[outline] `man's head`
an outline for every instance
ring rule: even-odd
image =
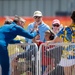
[[[4,24],[10,24],[14,21],[13,20],[8,18],[8,19],[5,20]]]
[[[35,22],[39,22],[42,21],[42,16],[43,16],[41,11],[35,11],[33,15],[33,17],[35,21]]]
[[[75,11],[73,11],[71,17],[71,18],[75,24]]]
[[[22,18],[18,16],[15,16],[14,20],[12,21],[14,22],[18,25],[22,27],[24,26],[25,22],[26,21]]]

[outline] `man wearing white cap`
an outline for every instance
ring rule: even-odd
[[[50,29],[49,26],[42,21],[42,16],[43,16],[41,12],[42,11],[35,11],[33,15],[34,21],[34,22],[29,24],[27,30],[30,32],[34,31],[34,27],[38,28],[40,36],[40,39],[43,43],[45,41],[44,38],[45,31]],[[31,43],[31,40],[28,39],[28,43]]]

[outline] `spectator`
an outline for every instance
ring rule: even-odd
[[[58,19],[54,19],[52,23],[52,29],[56,35],[63,27],[59,20]]]
[[[45,56],[45,52],[47,49],[47,47],[43,46],[42,51],[42,75],[45,75],[46,73],[46,75],[50,72],[52,71],[54,66],[53,67],[54,61],[54,59],[49,57],[47,57]],[[54,39],[55,35],[49,30],[48,29],[45,33],[45,40],[48,41],[52,41]],[[43,42],[39,40],[36,40],[36,38],[34,38],[33,41],[35,44],[36,42],[38,46],[41,46],[39,45],[43,43]],[[53,47],[52,48],[55,46],[51,46],[49,48]],[[45,50],[45,48],[46,48],[46,49]]]
[[[72,75],[72,72],[74,68],[75,64],[75,57],[73,49],[75,48],[72,44],[70,49],[70,46],[67,47],[65,53],[63,49],[63,54],[60,62],[59,65],[64,67],[64,71],[65,75]],[[75,12],[74,10],[71,16],[72,22],[70,26],[65,28],[63,31],[64,31],[64,36],[63,41],[68,42],[75,42],[75,34],[74,36],[75,28],[74,30],[75,26],[74,27],[75,23]],[[67,57],[65,57],[65,54],[68,53]],[[61,33],[62,33],[62,32],[61,31]],[[58,33],[58,35],[59,35],[59,34]],[[66,37],[66,38],[65,39],[65,37]],[[64,64],[63,65],[63,63],[64,63]]]
[[[37,34],[37,33],[35,30],[34,33],[31,34],[27,32],[23,29],[23,24],[22,26],[23,22],[22,24],[22,18],[18,17],[16,17],[13,22],[9,25],[10,24],[5,25],[0,28],[0,41],[1,39],[0,44],[0,62],[2,69],[2,75],[10,75],[8,74],[9,72],[9,59],[7,47],[10,42],[12,41],[13,42],[12,40],[18,35],[20,35],[31,39],[35,37]],[[20,41],[17,41],[17,43],[20,43]]]
[[[61,60],[60,64],[61,63],[62,65],[63,61],[65,61],[64,66],[64,71],[65,75],[71,75],[75,74],[75,67],[74,69],[75,65],[75,52],[74,47],[75,49],[74,45],[71,45],[71,49],[70,47],[68,47],[68,51],[69,53],[67,59],[68,60]],[[68,27],[66,27],[67,34],[67,38],[69,41],[70,42],[75,43],[75,11],[73,11],[71,15],[72,22],[70,26]],[[67,66],[66,64],[67,62]]]
[[[31,32],[34,30],[34,26],[37,25],[38,26],[39,36],[40,34],[40,39],[43,43],[45,40],[44,39],[44,35],[46,30],[50,29],[48,25],[43,22],[42,18],[43,16],[41,12],[39,11],[35,11],[33,15],[34,21],[34,22],[29,24],[27,29],[30,33]],[[28,39],[28,43],[31,43],[32,41]]]
[[[54,19],[52,23],[52,29],[56,36],[57,38],[57,35],[59,32],[63,27],[59,20],[58,19]],[[61,74],[62,75],[64,74],[63,67],[59,66],[55,67],[55,68],[52,73],[52,75],[56,75],[54,74],[59,75]],[[60,57],[60,53],[59,56],[57,57]],[[56,53],[57,53],[57,52],[56,51]],[[56,63],[56,62],[55,61],[55,63]],[[61,70],[62,70],[62,71],[61,72]]]
[[[30,33],[35,30],[35,29],[38,25],[38,29],[40,38],[39,40],[42,40],[40,41],[45,42],[44,35],[45,35],[45,31],[51,28],[46,24],[43,22],[42,18],[43,16],[41,11],[35,11],[33,15],[34,22],[30,23],[27,28],[28,32],[30,32]],[[26,39],[27,43],[32,43],[32,40],[30,39]],[[27,45],[26,50],[29,50],[30,48],[30,46],[28,46]]]

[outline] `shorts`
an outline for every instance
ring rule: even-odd
[[[67,67],[75,65],[75,59],[71,59],[61,58],[61,60],[59,64],[58,65],[63,67]]]

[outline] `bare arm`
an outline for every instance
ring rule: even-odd
[[[56,37],[54,40],[50,41],[46,41],[45,44],[48,45],[51,43],[59,43],[63,42],[63,39],[59,37]]]
[[[27,32],[25,29],[19,26],[15,26],[15,32],[13,32],[17,34],[15,35],[19,35],[27,38],[32,39],[37,36],[38,32],[37,34],[37,30],[36,30],[32,33]]]
[[[61,42],[63,42],[63,39],[57,36],[52,42],[56,43]]]

